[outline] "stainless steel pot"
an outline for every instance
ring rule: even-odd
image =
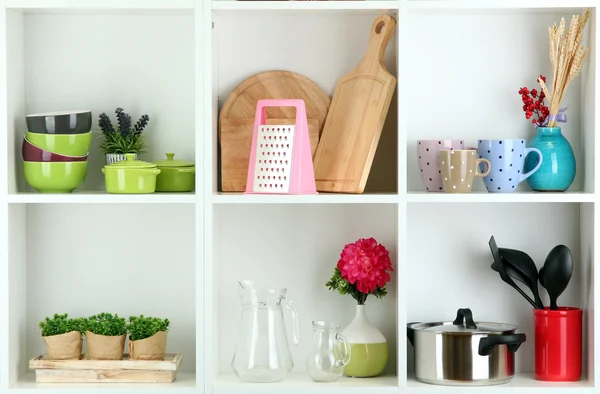
[[[407,329],[409,340],[414,347],[415,355],[415,372],[417,380],[427,383],[441,385],[491,385],[509,382],[514,375],[514,354],[522,343],[527,339],[524,333],[516,334],[517,326],[499,323],[474,322],[471,309],[458,309],[456,320],[449,322],[409,323]]]

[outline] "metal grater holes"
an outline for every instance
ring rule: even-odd
[[[287,125],[261,125],[259,129],[257,152],[256,158],[254,187],[255,191],[280,193],[285,192],[289,189],[289,178],[291,162],[289,159],[292,153],[295,126]]]

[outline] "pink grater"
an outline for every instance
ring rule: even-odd
[[[257,102],[246,189],[246,194],[317,194],[316,189],[305,105],[304,101],[299,99],[265,99]],[[296,107],[296,118],[295,125],[266,125],[266,118],[265,111],[266,107]]]

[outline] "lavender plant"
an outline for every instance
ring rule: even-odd
[[[130,115],[124,112],[123,108],[118,107],[115,111],[117,122],[117,127],[115,128],[109,116],[104,112],[99,115],[99,125],[102,131],[104,138],[101,148],[105,154],[110,154],[143,153],[144,143],[142,133],[149,122],[149,116],[146,114],[142,115],[136,123],[132,125],[132,120]]]

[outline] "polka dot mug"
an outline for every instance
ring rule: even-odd
[[[428,192],[443,192],[444,190],[441,173],[441,169],[439,157],[439,150],[460,150],[464,149],[464,140],[417,140],[417,148],[418,162],[421,179],[425,187]]]
[[[491,172],[483,178],[484,183],[489,193],[499,193],[514,192],[517,188],[518,184],[526,179],[538,170],[542,164],[542,154],[537,148],[526,148],[526,140],[522,139],[510,139],[492,140],[478,140],[478,158],[488,159],[491,164]],[[533,152],[539,156],[539,162],[530,172],[523,173],[525,159],[527,155]]]

